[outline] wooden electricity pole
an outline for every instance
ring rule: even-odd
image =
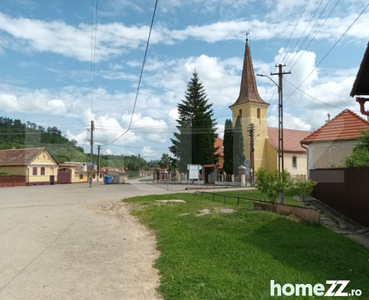
[[[279,95],[278,116],[278,164],[279,180],[284,179],[282,173],[283,175],[284,167],[284,149],[283,126],[283,75],[287,74],[291,74],[291,72],[283,72],[282,68],[286,65],[279,64],[275,66],[279,68],[279,73],[271,73],[271,75],[278,75],[279,79],[278,90]],[[285,193],[281,192],[280,197],[280,203],[284,203],[284,194]]]
[[[92,187],[93,177],[93,167],[94,169],[93,162],[93,136],[94,126],[94,122],[92,119],[91,123],[91,127],[90,132],[91,132],[90,149],[90,162],[91,164],[90,169],[89,186],[90,187]]]

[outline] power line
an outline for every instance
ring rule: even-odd
[[[309,31],[305,36],[304,40],[296,51],[294,55],[290,60],[288,64],[292,64],[293,61],[298,54],[298,53],[302,48],[306,41],[309,37],[311,33],[314,29],[318,23],[321,17],[331,1],[332,0],[328,0],[328,1],[318,17],[315,22],[311,27]],[[320,2],[319,6],[314,14],[314,17],[323,2],[324,1]],[[300,57],[295,61],[295,65],[299,58],[302,56],[298,56]],[[309,23],[312,22],[313,17]]]
[[[298,90],[302,93],[311,98],[321,103],[331,107],[334,108],[342,110],[344,110],[344,109],[337,106],[335,106],[333,105],[320,100],[313,96],[309,94],[302,90],[298,87],[293,84],[286,79],[283,79],[292,86],[296,88],[296,90]]]
[[[94,0],[91,0],[91,64],[90,68],[91,78],[91,89],[90,102],[91,118],[90,118],[92,121],[93,101],[95,86],[95,71],[96,59],[97,37],[98,15],[98,0],[96,0],[95,12],[95,16],[94,13]]]
[[[341,36],[334,44],[319,62],[313,69],[291,94],[288,96],[286,100],[287,100],[295,93],[297,89],[301,87],[301,86],[312,74],[325,59],[332,51],[341,40],[356,22],[358,20],[368,7],[369,6],[369,2],[361,12],[350,25]]]
[[[331,11],[319,28],[307,45],[304,50],[307,50],[308,48],[314,40],[317,35],[321,30],[324,25],[338,5],[340,1],[341,0],[338,0],[335,5],[332,9]],[[299,56],[290,69],[291,70],[293,69],[296,64],[301,58],[304,53],[305,52],[301,52]],[[330,1],[326,4],[328,5],[330,2]],[[324,7],[324,9],[323,12],[325,9]]]
[[[299,23],[300,22],[303,15],[304,14],[307,7],[310,1],[311,0],[307,0],[305,5],[300,15],[298,20],[295,25],[292,32],[291,33],[288,41],[286,47],[283,48],[286,49],[287,49],[288,46],[297,27]],[[284,59],[287,59],[287,55],[286,53]],[[282,63],[282,57],[280,60],[280,63]]]
[[[322,4],[324,0],[321,0],[321,1],[314,13],[309,22],[305,28],[303,32],[296,43],[292,51],[295,51],[296,47],[299,43],[301,39],[305,34],[306,31],[310,25],[310,24],[314,18],[319,9]],[[299,50],[302,46],[308,36],[308,34],[305,39],[301,45],[296,51],[294,55],[290,61],[292,61],[296,55]],[[285,63],[286,64],[288,64],[287,59]],[[309,34],[311,32],[310,30]]]
[[[110,145],[122,137],[129,131],[131,127],[135,109],[136,107],[139,92],[143,74],[144,68],[146,61],[152,31],[156,13],[157,8],[158,0],[156,0],[152,17],[149,33],[146,46],[144,57],[142,65],[138,84],[137,88],[136,95],[132,112],[129,125],[126,131],[121,135],[117,138],[110,142],[102,146]]]

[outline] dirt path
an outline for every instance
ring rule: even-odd
[[[159,194],[166,193],[164,189],[135,182],[130,185],[96,185],[90,189],[85,185],[65,185],[11,188],[0,189],[0,299],[105,299],[125,299],[129,300],[160,299],[155,290],[159,281],[158,271],[152,267],[159,254],[155,248],[155,237],[129,213],[129,205],[120,201],[122,198],[153,193]]]

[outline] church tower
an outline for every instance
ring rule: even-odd
[[[229,107],[232,111],[233,126],[235,125],[237,116],[241,116],[242,129],[243,131],[245,158],[250,161],[250,137],[248,133],[248,127],[250,124],[254,124],[254,169],[256,170],[260,168],[267,168],[266,149],[266,139],[268,138],[267,111],[269,104],[262,100],[258,92],[255,77],[248,39],[246,39],[246,43],[245,50],[241,83],[239,96],[235,103]]]

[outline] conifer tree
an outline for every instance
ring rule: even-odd
[[[233,140],[233,154],[234,152],[233,159],[233,164],[234,174],[237,174],[237,168],[241,165],[243,165],[245,161],[244,148],[243,133],[241,121],[240,116],[238,116],[234,127]]]
[[[214,114],[211,103],[209,104],[205,90],[199,79],[197,72],[195,71],[187,86],[187,90],[185,93],[185,100],[178,104],[179,119],[177,121],[177,126],[178,132],[174,134],[175,138],[171,140],[173,145],[169,149],[177,159],[177,166],[180,172],[187,172],[187,164],[214,164],[217,158],[215,154],[214,141],[216,136],[215,129],[216,121],[212,118]]]
[[[230,178],[229,178],[233,173],[233,125],[231,120],[227,119],[225,123],[224,139],[223,143],[224,149],[224,162],[223,169],[227,174],[228,180],[230,180]]]

